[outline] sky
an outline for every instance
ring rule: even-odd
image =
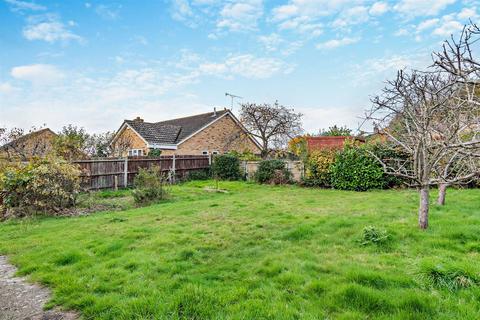
[[[479,21],[480,1],[466,0],[409,0],[387,1],[349,0],[292,0],[278,1],[256,0],[225,1],[213,0],[50,1],[44,0],[0,0],[0,126],[15,127],[47,126],[55,130],[72,123],[94,133],[117,130],[124,119],[132,119],[139,115],[150,123],[231,106],[231,99],[225,96],[226,92],[243,97],[234,101],[233,110],[237,115],[242,102],[271,103],[276,101],[304,114],[303,123],[306,131],[313,133],[335,124],[357,129],[363,113],[370,105],[370,98],[379,92],[384,85],[401,68],[427,68],[431,63],[431,51],[439,49],[443,41],[453,34],[458,34],[465,23]]]

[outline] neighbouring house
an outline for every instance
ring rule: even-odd
[[[199,155],[220,154],[233,151],[257,154],[261,153],[261,145],[249,134],[245,128],[230,110],[226,109],[219,111],[215,110],[212,112],[158,122],[147,122],[138,117],[133,120],[125,120],[113,138],[111,144],[112,149],[117,156],[143,156],[156,149],[161,150],[161,155]]]
[[[54,140],[58,135],[49,128],[45,128],[40,130],[29,133],[22,136],[0,147],[0,158],[15,159],[26,161],[34,157],[43,157],[53,151]]]
[[[357,137],[349,136],[306,136],[306,142],[308,151],[320,150],[327,148],[339,148],[339,149],[343,148],[347,140],[352,140],[356,143],[360,143],[361,144],[365,143],[365,139]]]

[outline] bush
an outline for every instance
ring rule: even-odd
[[[235,151],[231,151],[227,154],[237,157],[240,161],[257,161],[261,160],[261,158],[250,151],[246,151],[240,152],[233,150]]]
[[[212,166],[212,173],[214,177],[223,180],[237,180],[241,179],[242,175],[240,169],[240,163],[239,158],[235,156],[230,154],[226,154],[222,155],[214,156],[214,160]]]
[[[148,154],[148,157],[160,157],[162,153],[162,150],[160,149],[151,149]]]
[[[331,182],[333,187],[337,189],[346,190],[365,191],[371,189],[380,189],[386,187],[388,183],[385,177],[384,171],[382,167],[374,157],[370,155],[364,147],[346,146],[343,151],[337,153],[334,164],[331,167]]]
[[[366,150],[370,151],[377,157],[383,161],[388,163],[397,159],[408,160],[408,155],[404,153],[396,147],[388,143],[380,143],[372,143],[365,145]],[[396,187],[403,185],[406,180],[396,176],[384,173],[385,187],[391,188]]]
[[[200,180],[206,180],[211,179],[212,175],[210,170],[208,169],[201,169],[203,170],[198,170],[190,171],[187,175],[186,179],[189,181]]]
[[[260,183],[279,184],[285,184],[291,182],[291,174],[285,166],[284,162],[280,160],[265,160],[260,162],[260,163],[254,177],[256,181]]]
[[[331,187],[331,168],[335,161],[336,154],[338,150],[334,148],[324,148],[326,149],[311,152],[308,156],[305,162],[305,176],[303,182],[304,185],[308,186]]]
[[[138,173],[134,180],[135,191],[133,189],[133,195],[135,203],[143,205],[159,201],[165,199],[167,195],[164,184],[164,177],[162,177],[159,167],[155,166],[148,169],[140,168]]]
[[[54,158],[43,160],[33,160],[26,165],[14,166],[5,168],[3,174],[0,175],[0,190],[4,190],[3,206],[8,209],[12,209],[13,215],[22,216],[38,212],[51,213],[57,213],[67,208],[73,207],[80,189],[79,182],[80,171],[77,167],[60,159]]]

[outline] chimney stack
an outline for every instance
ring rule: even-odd
[[[144,120],[138,116],[133,120],[136,122],[140,122],[140,123],[144,122]]]
[[[214,107],[213,117],[216,117],[217,116],[216,107]]]

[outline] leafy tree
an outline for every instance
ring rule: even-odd
[[[67,160],[71,160],[85,157],[88,153],[88,142],[90,137],[84,128],[80,128],[71,124],[67,125],[69,126],[64,126],[58,134],[57,138],[55,139],[54,146],[56,154]]]
[[[326,130],[320,130],[320,136],[352,136],[352,130],[345,126],[341,127],[340,127],[336,125],[330,127]]]

